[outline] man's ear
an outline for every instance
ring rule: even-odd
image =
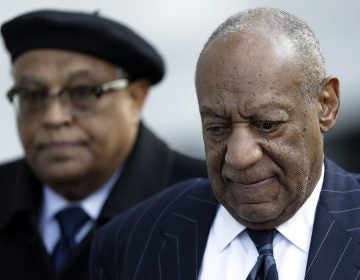
[[[134,109],[138,111],[141,111],[150,87],[150,81],[143,79],[142,79],[132,82],[129,88],[130,97],[132,98]]]
[[[322,88],[320,94],[319,98],[319,102],[321,107],[319,118],[321,132],[325,133],[331,129],[335,125],[338,115],[340,103],[339,92],[339,80],[335,77],[329,77],[324,80]]]

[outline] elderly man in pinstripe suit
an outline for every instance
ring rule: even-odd
[[[360,279],[360,175],[348,173],[326,158],[323,152],[323,136],[335,125],[339,108],[339,80],[327,74],[319,45],[312,31],[302,20],[283,11],[269,8],[258,8],[236,14],[218,28],[205,45],[198,61],[196,73],[196,86],[202,122],[209,180],[197,179],[183,182],[148,200],[122,215],[102,230],[93,245],[90,268],[92,279],[134,279],[199,280],[272,279],[290,280],[311,279]]]

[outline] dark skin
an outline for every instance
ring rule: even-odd
[[[312,193],[320,176],[324,157],[323,152],[323,133],[331,129],[336,121],[339,105],[339,80],[331,76],[324,81],[319,92],[304,94],[300,63],[298,56],[285,36],[259,31],[253,33],[232,35],[223,41],[216,40],[211,43],[200,59],[197,75],[197,91],[202,123],[209,177],[215,195],[236,220],[248,227],[255,229],[271,229],[290,219]]]
[[[60,102],[58,98],[53,98],[42,115],[31,118],[24,118],[18,117],[18,129],[21,141],[23,145],[27,161],[41,181],[69,200],[81,200],[102,186],[119,167],[124,163],[134,144],[138,130],[142,106],[149,88],[149,82],[141,80],[130,84],[126,89],[116,92],[112,92],[104,95],[98,100],[94,113],[86,117],[78,118],[68,113]],[[62,50],[51,50],[42,49],[25,52],[15,61],[13,67],[15,86],[27,87],[33,89],[46,87],[50,92],[57,93],[61,88],[81,85],[99,85],[116,79],[116,66],[97,58],[83,54]]]

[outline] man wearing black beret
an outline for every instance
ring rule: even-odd
[[[171,150],[141,123],[141,110],[150,86],[160,81],[164,74],[164,66],[162,58],[152,46],[124,25],[94,14],[44,10],[21,15],[2,25],[1,30],[7,48],[11,56],[14,85],[7,96],[16,109],[18,130],[26,157],[0,166],[0,278],[17,280],[32,279],[88,279],[88,265],[89,245],[96,229],[124,210],[177,181],[188,178],[206,176],[205,164],[201,161],[187,157]]]

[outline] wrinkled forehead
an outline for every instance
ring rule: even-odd
[[[296,74],[295,70],[299,67],[293,67],[297,64],[298,58],[295,49],[290,39],[280,33],[276,33],[268,34],[264,32],[256,32],[254,33],[242,33],[230,35],[224,38],[214,39],[207,47],[199,58],[196,76],[196,85],[199,90],[202,86],[212,82],[228,84],[240,79],[247,78],[251,81],[251,77],[254,81],[259,81],[259,77],[266,77],[271,76],[279,78],[279,74],[289,75],[288,71],[281,71],[284,69],[292,70],[291,73]]]
[[[302,66],[291,45],[286,38],[275,34],[270,35],[264,34],[257,36],[253,34],[243,34],[240,36],[232,36],[223,40],[214,40],[208,47],[200,58],[197,71],[196,84],[198,99],[201,111],[204,107],[219,108],[223,108],[223,110],[231,110],[231,108],[240,108],[244,112],[249,110],[253,112],[260,108],[267,107],[271,104],[277,108],[287,108],[292,107],[292,103],[299,103],[303,98],[302,93],[303,82],[302,75],[298,74],[302,72]]]

